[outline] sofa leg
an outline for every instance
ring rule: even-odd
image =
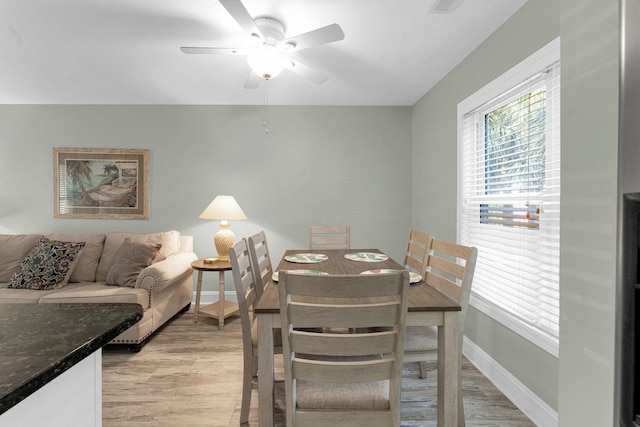
[[[179,311],[180,314],[184,314],[185,313],[190,309],[191,303],[189,303]]]
[[[131,353],[136,353],[140,352],[146,341],[146,340],[137,344],[129,345],[128,347],[128,351]]]

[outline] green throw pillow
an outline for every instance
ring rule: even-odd
[[[85,242],[64,242],[42,238],[30,252],[22,262],[12,277],[7,288],[41,290],[49,290],[61,288],[66,285],[81,251],[85,247]]]

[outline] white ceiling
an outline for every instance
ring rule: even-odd
[[[243,88],[249,70],[244,55],[186,55],[180,51],[180,46],[206,46],[237,47],[247,45],[247,36],[217,0],[0,0],[0,104],[164,104],[259,105],[265,103],[265,82],[253,90]],[[318,86],[287,70],[268,82],[268,104],[273,105],[412,105],[527,1],[523,0],[463,0],[451,14],[428,13],[437,0],[244,0],[245,7],[253,17],[270,16],[283,21],[288,37],[338,22],[345,34],[344,40],[297,52],[295,58],[329,76],[328,82]]]

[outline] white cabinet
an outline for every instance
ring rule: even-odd
[[[0,416],[0,427],[100,427],[102,423],[102,349],[99,349],[42,387]]]

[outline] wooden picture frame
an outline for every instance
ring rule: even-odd
[[[110,219],[149,219],[149,149],[105,149],[83,148],[53,148],[54,188],[54,218]]]

